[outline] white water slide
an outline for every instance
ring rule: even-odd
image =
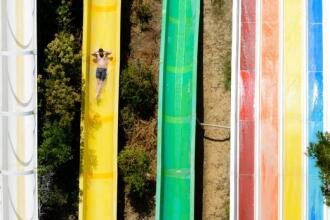
[[[36,36],[36,0],[0,0],[0,220],[33,220],[38,219],[37,188],[37,176],[36,172],[37,164],[37,117],[36,72],[37,62],[36,49],[37,45]]]

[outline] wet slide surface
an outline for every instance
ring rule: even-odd
[[[324,207],[322,194],[320,188],[321,183],[318,169],[315,165],[315,161],[305,155],[309,142],[316,142],[316,133],[329,128],[329,117],[327,112],[329,108],[328,94],[329,88],[329,70],[327,62],[329,44],[327,39],[328,33],[323,27],[329,24],[328,13],[324,13],[330,8],[326,1],[318,0],[292,0],[288,1],[272,0],[240,0],[234,4],[233,34],[232,91],[233,96],[232,103],[231,173],[231,220],[262,219],[272,220],[281,219],[329,219],[329,209]]]
[[[256,0],[242,0],[241,5],[242,14],[240,19],[241,27],[240,63],[240,71],[239,86],[241,89],[241,95],[239,98],[239,145],[240,149],[239,154],[239,197],[243,199],[239,199],[239,220],[252,220],[254,215],[254,162],[255,156],[254,151],[255,137],[254,139],[255,120],[254,109],[255,87],[255,51],[256,29],[255,31],[256,23]]]
[[[80,187],[82,193],[79,211],[79,220],[100,219],[117,219],[117,155],[118,99],[119,78],[120,56],[120,30],[121,0],[84,0],[84,14],[83,47],[82,53],[83,64],[82,66],[84,99],[83,108],[83,131],[82,136],[83,144],[82,151],[83,157],[80,181]],[[112,52],[111,60],[108,65],[108,76],[104,83],[99,101],[96,100],[96,76],[95,78],[96,64],[90,54],[100,48]]]
[[[158,128],[158,149],[157,186],[156,219],[163,219],[182,220],[194,218],[194,193],[195,141],[196,99],[197,57],[200,4],[199,0],[163,0],[163,7],[162,35],[161,44],[161,51],[159,93]]]
[[[279,27],[280,23],[279,14],[280,2],[277,0],[262,0],[262,8],[263,8],[261,16],[262,21],[260,25],[261,30],[260,45],[261,50],[260,55],[260,96],[259,100],[260,106],[260,149],[258,154],[260,163],[259,168],[260,176],[259,181],[260,185],[259,196],[260,207],[259,212],[260,219],[264,219],[273,220],[278,219],[278,203],[273,201],[278,201],[279,193],[279,174],[278,170],[279,164],[278,158],[279,154],[279,93],[280,77],[279,54],[280,48]]]
[[[284,36],[283,85],[283,170],[283,217],[286,219],[302,219],[303,211],[303,173],[303,154],[304,148],[303,135],[304,117],[303,113],[304,97],[303,89],[304,65],[305,65],[304,58],[305,53],[304,48],[304,11],[304,2],[301,0],[294,0],[284,2]]]
[[[309,0],[310,4],[308,6],[308,37],[307,41],[308,49],[308,99],[309,100],[308,107],[308,142],[316,142],[316,132],[323,131],[324,126],[323,121],[324,114],[323,109],[323,105],[324,101],[323,96],[323,54],[319,52],[323,52],[323,10],[322,12],[323,5],[322,0]],[[320,188],[321,184],[321,181],[319,177],[319,169],[316,168],[314,159],[309,158],[308,163],[308,192],[307,196],[308,200],[308,206],[307,217],[312,220],[323,219],[324,216],[323,211],[323,196]]]

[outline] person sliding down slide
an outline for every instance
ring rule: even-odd
[[[107,66],[109,62],[110,58],[108,56],[112,54],[112,52],[110,51],[105,51],[101,48],[93,53],[91,54],[94,56],[95,56],[97,64],[96,75],[97,80],[96,93],[96,100],[98,100],[100,96],[100,94],[102,87],[103,83],[107,76]]]

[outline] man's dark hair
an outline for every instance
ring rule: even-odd
[[[103,58],[104,54],[104,50],[101,48],[100,47],[98,51],[101,58]]]

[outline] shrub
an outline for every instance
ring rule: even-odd
[[[61,5],[56,9],[57,17],[57,21],[59,26],[64,30],[69,30],[71,25],[72,19],[72,11],[71,13],[72,0],[61,0]]]
[[[77,213],[79,188],[78,187],[79,153],[80,135],[79,125],[80,119],[81,85],[81,38],[80,36],[81,28],[72,24],[74,17],[82,12],[81,5],[77,9],[72,9],[72,5],[77,1],[69,0],[62,0],[56,1],[50,0],[46,0],[42,4],[50,6],[56,11],[56,16],[47,18],[54,24],[57,22],[57,32],[53,38],[47,35],[53,31],[45,32],[40,42],[41,47],[45,47],[41,55],[40,74],[38,77],[38,110],[39,114],[38,121],[39,125],[38,130],[38,173],[39,206],[41,219],[66,219],[74,213]],[[49,21],[44,23],[49,26]],[[45,19],[45,13],[41,13]],[[63,179],[66,180],[64,185]]]
[[[68,161],[72,159],[71,150],[68,140],[70,138],[68,132],[60,126],[58,122],[54,122],[52,123],[48,123],[44,125],[41,137],[44,141],[41,144],[38,150],[38,157],[40,165],[39,170],[40,174],[42,175],[48,172],[52,172]]]
[[[56,34],[55,33],[55,38],[48,44],[45,50],[46,60],[46,66],[45,71],[47,72],[49,77],[57,78],[70,77],[75,82],[71,84],[74,84],[78,88],[80,88],[80,81],[81,81],[80,77],[81,67],[81,50],[80,52],[81,44],[80,39],[72,33],[62,31]]]
[[[137,5],[136,10],[136,14],[139,21],[141,30],[144,31],[148,29],[149,27],[149,22],[152,17],[152,13],[151,9],[149,5],[141,2],[140,1]]]
[[[44,116],[44,120],[47,121],[55,120],[59,122],[60,126],[65,127],[70,127],[73,121],[76,116],[75,108],[80,100],[80,94],[71,87],[69,78],[64,78],[61,80],[57,79],[53,80],[44,80],[45,94],[45,102],[48,104],[43,107],[45,112]]]
[[[321,189],[322,192],[325,198],[325,202],[327,206],[330,206],[330,133],[323,133],[319,132],[318,131],[317,136],[318,141],[315,143],[310,143],[307,153],[308,156],[316,160],[316,165],[320,170],[320,176],[322,184]]]
[[[124,150],[119,154],[118,161],[119,169],[122,175],[127,186],[128,193],[135,196],[142,197],[146,193],[148,186],[148,174],[150,171],[150,160],[147,155],[145,151],[141,148],[137,146],[126,146]]]
[[[128,140],[131,136],[133,131],[134,126],[138,119],[137,118],[137,117],[130,107],[126,106],[120,110],[120,118],[119,122],[120,127],[124,130],[125,136]]]
[[[126,69],[124,69],[121,75],[122,78],[120,82],[120,92],[121,102],[122,106],[127,106],[131,108],[135,113],[143,119],[149,119],[153,115],[156,102],[156,90],[155,88],[153,74],[151,70],[143,65],[137,63],[129,65]]]
[[[224,82],[225,90],[228,91],[230,90],[231,86],[231,57],[230,52],[229,54],[226,58],[224,65],[223,71],[224,73]]]

